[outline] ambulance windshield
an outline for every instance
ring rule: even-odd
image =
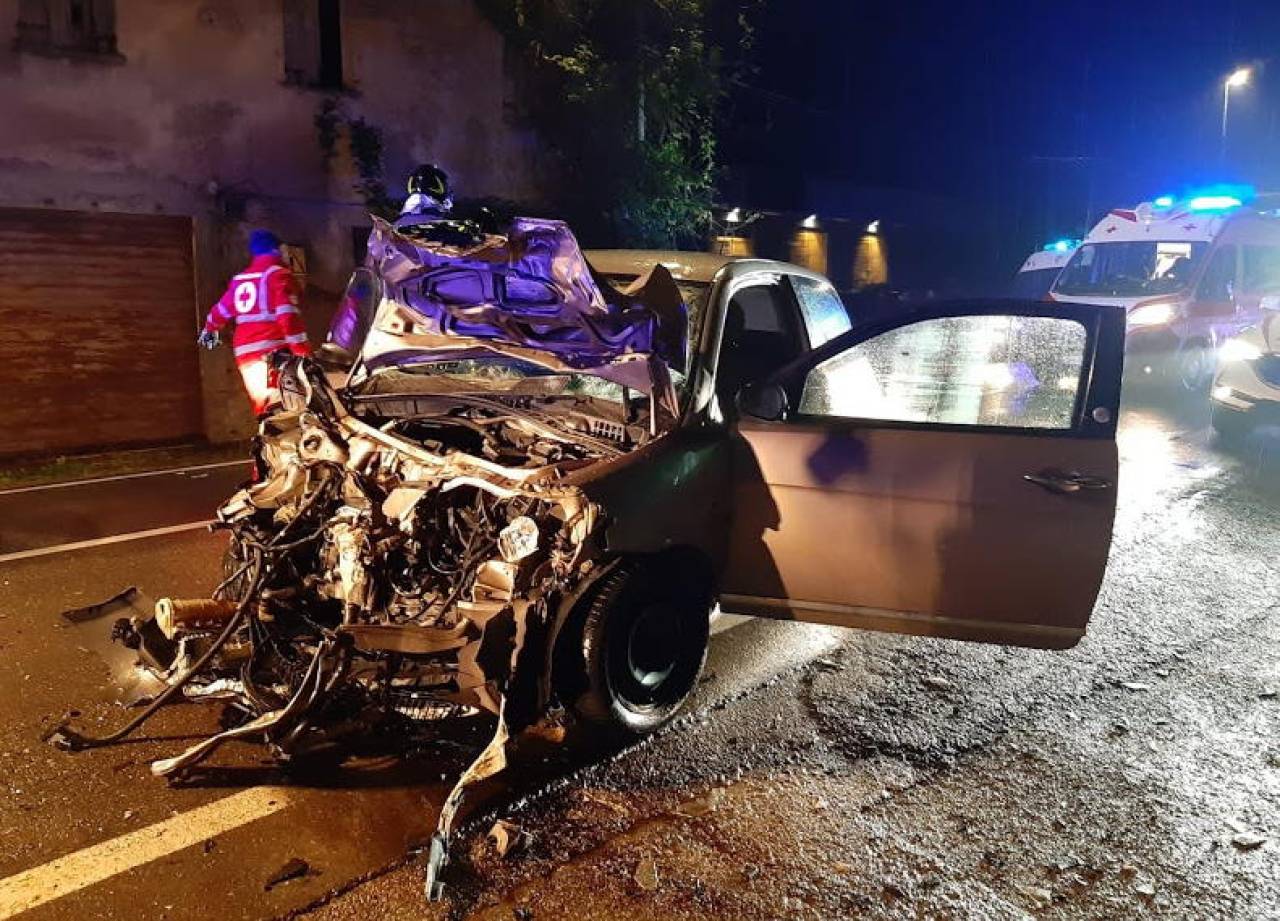
[[[1059,276],[1052,291],[1065,295],[1093,295],[1119,297],[1138,297],[1149,295],[1174,293],[1187,287],[1196,268],[1208,248],[1207,242],[1132,241],[1124,242],[1086,244],[1080,247]]]

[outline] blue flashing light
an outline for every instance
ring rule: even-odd
[[[1190,211],[1201,212],[1224,211],[1240,207],[1244,204],[1240,198],[1230,195],[1202,195],[1191,198],[1187,205]]]
[[[1256,191],[1252,185],[1237,183],[1218,183],[1189,189],[1183,188],[1179,194],[1164,194],[1151,201],[1152,208],[1165,211],[1178,207],[1194,212],[1224,212],[1240,207],[1256,198]]]
[[[1048,244],[1043,247],[1044,251],[1051,252],[1064,253],[1068,252],[1080,244],[1078,240],[1064,238]]]

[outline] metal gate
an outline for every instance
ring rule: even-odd
[[[196,331],[191,220],[184,217],[27,209],[0,209],[0,455],[40,454],[119,445],[174,441],[202,433],[199,367],[194,341]]]

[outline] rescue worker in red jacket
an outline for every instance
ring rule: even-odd
[[[232,278],[224,294],[212,308],[197,341],[203,348],[214,349],[219,345],[219,332],[229,323],[234,322],[232,345],[236,361],[255,416],[262,416],[278,398],[274,377],[268,363],[268,355],[280,349],[287,349],[296,355],[310,355],[310,349],[299,306],[299,283],[282,259],[279,239],[271,231],[255,230],[248,239],[252,260],[246,269]]]

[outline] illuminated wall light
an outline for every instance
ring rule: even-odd
[[[818,220],[818,216],[814,213],[806,217],[801,223],[801,227],[811,230],[815,230],[819,227]]]
[[[887,284],[889,280],[888,256],[885,245],[885,238],[873,233],[867,233],[859,239],[854,256],[852,287],[857,291],[873,285]]]
[[[868,224],[866,228],[866,233],[874,235],[879,233],[880,225],[879,219],[875,219]]]
[[[828,242],[826,233],[816,229],[802,227],[796,231],[791,240],[791,262],[825,275],[828,267]]]
[[[735,235],[720,235],[713,238],[712,252],[722,256],[737,257],[748,257],[754,255],[752,241],[747,237]]]
[[[741,222],[741,211],[739,207],[735,207],[728,211],[725,217],[726,222],[732,224]]]

